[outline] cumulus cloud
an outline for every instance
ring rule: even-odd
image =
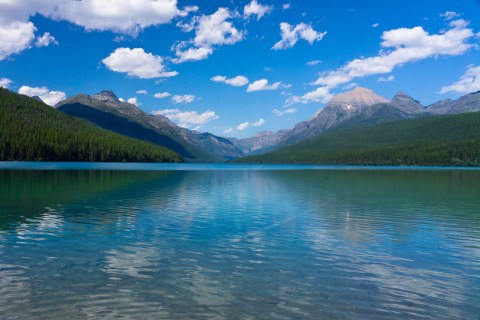
[[[66,99],[66,93],[59,91],[52,91],[45,87],[35,87],[23,86],[19,89],[18,93],[32,97],[37,95],[45,103],[51,106],[55,105],[59,102]]]
[[[35,44],[38,47],[46,47],[52,44],[57,45],[59,44],[57,40],[48,32],[45,32],[42,36],[38,37]]]
[[[231,128],[228,128],[222,132],[225,134],[229,134],[234,132],[234,129],[230,127]]]
[[[31,44],[35,37],[34,32],[36,31],[36,27],[31,22],[13,21],[5,24],[1,19],[0,15],[0,60],[2,60],[9,56],[13,54],[18,53],[26,49],[31,47]]]
[[[136,94],[148,94],[148,91],[143,89],[139,90],[138,91],[137,89]]]
[[[185,13],[177,9],[177,1],[167,0],[84,0],[82,1],[49,1],[55,4],[50,12],[46,12],[46,15],[58,20],[66,20],[83,27],[87,30],[98,30],[102,31],[109,30],[114,32],[135,35],[146,27],[169,23],[174,18]]]
[[[300,103],[305,104],[311,102],[318,102],[325,103],[329,101],[332,97],[332,95],[329,88],[324,86],[323,87],[319,87],[314,90],[307,93],[302,96],[298,96],[294,95],[286,99],[285,103],[284,103],[286,107],[291,106],[291,105]]]
[[[244,6],[244,17],[249,17],[253,15],[256,15],[257,19],[258,20],[264,16],[264,15],[269,14],[273,10],[273,6],[263,5],[259,4],[256,0],[252,0],[250,3]]]
[[[242,131],[248,128],[253,126],[254,127],[258,127],[263,125],[263,124],[267,122],[262,118],[261,118],[257,121],[252,123],[250,122],[244,122],[239,124],[236,128],[238,131]]]
[[[127,98],[127,102],[134,105],[138,107],[140,104],[137,99],[136,97],[132,97],[128,99]]]
[[[165,116],[178,124],[182,127],[188,128],[195,124],[199,129],[198,125],[202,125],[206,124],[211,121],[218,119],[218,117],[214,111],[208,110],[202,113],[198,113],[195,111],[187,111],[183,112],[178,109],[166,109],[162,110],[152,111],[152,115],[161,115]]]
[[[227,78],[226,76],[222,76],[218,75],[211,78],[211,80],[215,82],[221,82],[229,85],[238,87],[243,86],[249,83],[249,80],[245,76],[239,75],[233,78]]]
[[[259,91],[268,90],[275,90],[279,88],[282,83],[280,82],[276,82],[272,84],[269,84],[269,81],[266,79],[261,79],[252,83],[248,86],[246,91],[249,92]]]
[[[176,16],[185,17],[191,12],[195,12],[199,8],[194,6],[186,6],[183,10],[177,9],[177,0],[83,0],[79,1],[67,0],[2,0],[0,14],[0,61],[6,57],[31,47],[32,43],[35,38],[34,33],[37,29],[29,19],[38,14],[51,19],[67,21],[80,26],[89,31],[93,30],[104,31],[108,30],[118,33],[134,36],[147,27],[170,23]],[[39,46],[54,43],[51,38],[41,38],[37,41]]]
[[[443,33],[430,35],[422,27],[406,28],[401,28],[383,32],[381,45],[383,48],[377,56],[355,59],[349,62],[342,67],[336,70],[322,73],[319,78],[313,84],[333,88],[341,84],[347,83],[356,78],[389,73],[396,67],[408,63],[439,56],[453,56],[462,54],[474,46],[466,41],[474,36],[474,34],[471,29],[467,28],[465,20],[455,20],[449,24],[451,28]]]
[[[390,82],[394,80],[394,76],[392,75],[391,75],[387,77],[382,77],[378,78],[377,82],[378,81],[379,82]]]
[[[287,10],[291,8],[291,4],[289,3],[285,3],[282,5],[282,9],[285,10]]]
[[[162,57],[147,53],[141,48],[136,48],[132,49],[128,48],[118,48],[102,61],[108,69],[117,72],[126,73],[130,76],[145,79],[151,78],[170,77],[178,75],[178,72],[174,71],[170,72],[166,72]]]
[[[466,71],[461,77],[460,80],[449,86],[442,87],[439,93],[457,92],[458,93],[468,93],[478,91],[480,90],[480,66],[469,66]]]
[[[8,89],[8,88],[12,82],[13,81],[7,78],[0,78],[0,87],[7,89]]]
[[[282,22],[281,24],[280,22],[281,36],[282,39],[271,48],[275,50],[287,49],[292,47],[296,44],[299,39],[305,39],[309,44],[313,44],[313,42],[322,40],[327,33],[328,32],[318,32],[313,29],[310,25],[303,23],[298,24],[294,27],[288,23]]]
[[[181,63],[187,61],[195,61],[205,59],[214,52],[214,46],[231,45],[243,40],[244,33],[235,28],[230,20],[234,15],[226,8],[219,8],[216,12],[210,15],[203,15],[199,17],[194,17],[190,23],[182,24],[177,24],[185,32],[190,32],[195,30],[195,37],[189,41],[183,41],[173,46],[172,49],[177,57],[171,61],[177,63]]]
[[[291,114],[297,112],[297,109],[295,108],[285,108],[281,110],[282,109],[276,109],[276,108],[272,110],[272,114],[273,113],[278,116],[282,116],[286,114]]]
[[[175,95],[171,97],[173,104],[186,103],[190,103],[194,101],[195,100],[195,96],[193,95]]]
[[[379,23],[375,23],[371,25],[373,26],[371,27],[376,28],[380,26],[380,24]]]
[[[154,97],[158,99],[162,99],[170,96],[171,94],[168,92],[164,92],[162,93],[156,93],[155,92]]]

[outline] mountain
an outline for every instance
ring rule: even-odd
[[[257,154],[277,149],[315,137],[327,131],[371,125],[410,119],[428,117],[433,115],[456,114],[480,111],[480,91],[465,95],[456,100],[443,100],[427,107],[422,106],[420,102],[403,92],[399,92],[390,100],[380,96],[365,88],[358,87],[350,91],[334,96],[324,108],[319,109],[311,119],[299,123],[290,130],[283,131],[280,137],[272,140],[267,149],[258,149]],[[252,141],[256,141],[257,137],[254,137],[233,142],[248,155],[250,150],[242,148],[242,145]]]
[[[41,160],[48,161],[111,161],[116,162],[120,161],[139,162],[179,162],[183,159],[175,152],[153,144],[119,135],[88,124],[65,114],[33,98],[11,92],[6,89],[0,88],[0,160],[37,161]]]
[[[463,96],[456,100],[451,100],[449,99],[440,101],[431,105],[427,107],[427,112],[434,114],[457,114],[471,112],[480,111],[480,91],[475,92],[467,94]]]
[[[347,120],[359,115],[371,106],[379,104],[387,104],[389,100],[376,94],[371,90],[359,86],[352,90],[333,97],[329,103],[323,108],[318,110],[317,112],[310,120],[298,123],[294,128],[284,135],[279,145],[287,145],[313,137]]]
[[[358,127],[350,127],[328,131],[314,138],[291,145],[266,154],[242,158],[234,161],[240,163],[298,163],[321,164],[374,165],[425,165],[448,166],[480,166],[480,112],[460,114],[433,116]]]
[[[112,91],[103,91],[92,96],[81,94],[67,99],[54,106],[60,111],[87,121],[105,129],[110,130],[123,135],[148,141],[158,145],[166,147],[177,152],[184,157],[186,161],[195,162],[211,162],[222,161],[238,157],[242,155],[241,151],[229,140],[209,133],[201,133],[177,126],[163,115],[149,115],[132,104],[120,101]]]
[[[289,130],[280,130],[276,132],[265,131],[267,132],[261,132],[252,137],[243,139],[228,138],[230,139],[244,155],[251,154],[251,155],[264,153],[271,150],[273,148],[278,145],[281,140],[288,131]]]

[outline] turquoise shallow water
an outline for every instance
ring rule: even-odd
[[[36,170],[0,170],[0,319],[83,319],[87,318],[168,319],[296,319],[477,319],[480,312],[480,170],[364,168],[358,170],[352,167],[179,165],[143,169],[140,164],[112,164],[116,168],[98,166],[74,167],[70,164],[44,164]]]

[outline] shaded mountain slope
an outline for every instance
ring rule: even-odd
[[[237,157],[242,154],[240,150],[228,140],[208,133],[201,133],[180,127],[162,115],[148,115],[134,105],[120,101],[112,91],[103,91],[92,96],[81,94],[60,102],[56,107],[62,111],[80,118],[121,134],[147,140],[162,146],[169,147],[181,154],[188,162],[216,162]],[[94,109],[110,115],[94,113],[90,109]],[[125,127],[125,120],[130,123]]]
[[[33,161],[41,160],[48,161],[93,161],[168,162],[179,162],[183,159],[175,152],[153,144],[119,135],[90,125],[56,110],[37,100],[0,88],[0,160],[10,160]]]

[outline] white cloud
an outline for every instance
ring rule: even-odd
[[[231,128],[228,128],[222,132],[225,134],[229,134],[234,132],[234,129],[230,127]]]
[[[305,39],[309,44],[313,44],[313,42],[322,40],[327,32],[316,32],[310,25],[303,23],[298,24],[294,27],[288,23],[282,22],[281,24],[280,22],[281,36],[282,39],[273,46],[272,49],[277,50],[285,49],[293,47],[299,39]]]
[[[466,72],[461,76],[460,80],[449,86],[442,87],[439,93],[457,92],[458,93],[468,93],[478,91],[480,90],[480,66],[469,66]]]
[[[273,6],[263,5],[259,4],[256,0],[252,0],[250,3],[244,6],[244,17],[248,17],[252,15],[256,15],[258,20],[264,16],[265,14],[269,14],[273,10]]]
[[[289,3],[285,3],[282,5],[282,9],[285,10],[287,10],[291,8],[291,4]]]
[[[141,90],[137,90],[136,93],[139,94],[148,94],[148,91],[143,89]]]
[[[165,98],[170,96],[171,94],[167,92],[162,92],[164,93],[155,93],[154,96],[155,98],[160,99]]]
[[[197,12],[199,8],[197,7],[199,6],[187,6],[182,9],[184,10],[180,10],[179,14],[181,17],[185,17],[189,14],[193,12]]]
[[[178,109],[167,109],[163,110],[152,111],[152,115],[163,115],[179,124],[181,126],[187,128],[195,124],[197,130],[199,128],[198,125],[202,125],[206,124],[211,121],[215,120],[219,118],[214,111],[208,110],[202,113],[198,113],[195,111],[189,111],[183,112]]]
[[[332,95],[329,88],[325,86],[321,87],[319,87],[312,91],[307,93],[302,96],[297,96],[293,95],[286,99],[285,103],[285,107],[291,106],[291,105],[299,103],[303,103],[304,104],[312,102],[318,102],[325,103],[329,101],[332,97]]]
[[[389,73],[396,67],[408,63],[439,56],[453,56],[462,54],[474,46],[466,41],[474,35],[471,29],[467,28],[463,20],[450,22],[451,29],[443,33],[430,35],[422,27],[406,28],[401,28],[383,32],[381,45],[383,48],[377,56],[355,59],[349,62],[339,69],[321,74],[314,84],[333,88],[341,84],[347,83],[356,78]]]
[[[108,30],[118,33],[129,34],[134,36],[147,27],[170,23],[175,17],[180,16],[184,17],[190,12],[195,11],[195,7],[186,7],[182,10],[177,9],[177,0],[84,0],[80,1],[66,0],[1,0],[2,8],[0,14],[0,21],[6,21],[10,23],[14,21],[26,23],[30,17],[39,14],[55,20],[64,20],[83,27],[88,31],[95,30],[104,31]]]
[[[18,93],[32,97],[36,96],[40,97],[43,102],[51,106],[55,105],[59,102],[66,99],[66,93],[59,91],[51,91],[45,87],[35,87],[23,86],[19,89]]]
[[[173,18],[184,13],[177,9],[177,1],[173,0],[84,0],[82,1],[49,1],[56,4],[47,15],[55,19],[62,20],[66,20],[83,27],[87,30],[98,30],[102,31],[109,30],[119,33],[135,35],[144,28],[151,26],[169,23]]]
[[[38,37],[35,44],[38,47],[45,47],[50,45],[51,44],[57,45],[59,44],[57,40],[48,32],[45,32],[42,36]]]
[[[234,15],[226,8],[219,8],[216,12],[210,15],[203,15],[199,17],[194,17],[190,23],[184,24],[178,24],[184,32],[189,32],[195,30],[195,37],[189,41],[183,41],[172,47],[177,57],[171,61],[177,63],[181,63],[187,61],[194,61],[206,59],[214,50],[214,46],[229,45],[235,44],[243,39],[244,33],[235,28],[230,20]]]
[[[251,125],[256,127],[261,126],[267,122],[262,118],[261,118],[256,122],[252,123]]]
[[[320,87],[308,93],[307,93],[301,97],[302,100],[306,102],[320,102],[324,103],[330,100],[332,96],[332,95],[327,87]]]
[[[259,91],[266,90],[275,90],[279,88],[282,83],[280,82],[276,82],[270,85],[267,79],[261,79],[252,83],[248,86],[246,91],[249,92]]]
[[[176,58],[172,60],[175,63],[181,63],[187,61],[197,61],[206,59],[210,55],[213,53],[213,49],[211,48],[202,47],[198,48],[193,47],[183,51],[182,50],[179,46],[176,46],[175,49]]]
[[[174,104],[183,103],[190,103],[194,101],[195,100],[195,96],[193,95],[175,95],[171,98]]]
[[[236,127],[237,130],[242,131],[249,127],[250,125],[250,123],[248,122],[244,122],[240,124]]]
[[[267,122],[262,118],[261,118],[257,121],[252,123],[248,122],[244,122],[239,124],[236,128],[238,131],[242,131],[248,128],[253,126],[254,127],[258,127],[263,125],[263,124]]]
[[[211,78],[211,80],[215,82],[221,82],[229,85],[238,87],[243,86],[249,83],[249,80],[245,76],[239,75],[233,78],[228,78],[225,76],[220,76],[218,75]]]
[[[138,107],[140,104],[137,100],[137,98],[136,97],[132,97],[128,99],[127,98],[127,102],[134,105]]]
[[[444,18],[446,20],[450,20],[460,17],[460,14],[457,13],[453,11],[447,11],[444,13],[440,14],[440,16]]]
[[[14,21],[5,23],[1,19],[2,17],[0,16],[0,61],[13,54],[18,53],[30,47],[32,42],[35,38],[34,33],[36,31],[36,27],[30,22]]]
[[[306,64],[309,66],[314,66],[319,64],[323,61],[319,60],[315,60],[311,61],[308,61]]]
[[[392,75],[391,75],[387,77],[382,77],[378,78],[377,82],[378,81],[379,82],[390,82],[394,80],[394,76]]]
[[[132,49],[128,48],[118,48],[102,61],[110,70],[122,73],[126,73],[130,76],[146,79],[151,78],[170,77],[178,75],[177,71],[170,72],[166,72],[162,57],[147,53],[141,48],[136,48]]]
[[[371,25],[373,26],[371,27],[376,28],[380,26],[380,24],[379,23],[375,23]]]
[[[12,82],[13,81],[7,78],[0,78],[0,87],[7,89],[8,89],[9,86]]]
[[[281,110],[277,109],[273,109],[272,112],[273,113],[278,116],[282,116],[286,114],[291,114],[296,112],[298,110],[295,108],[288,108]]]

